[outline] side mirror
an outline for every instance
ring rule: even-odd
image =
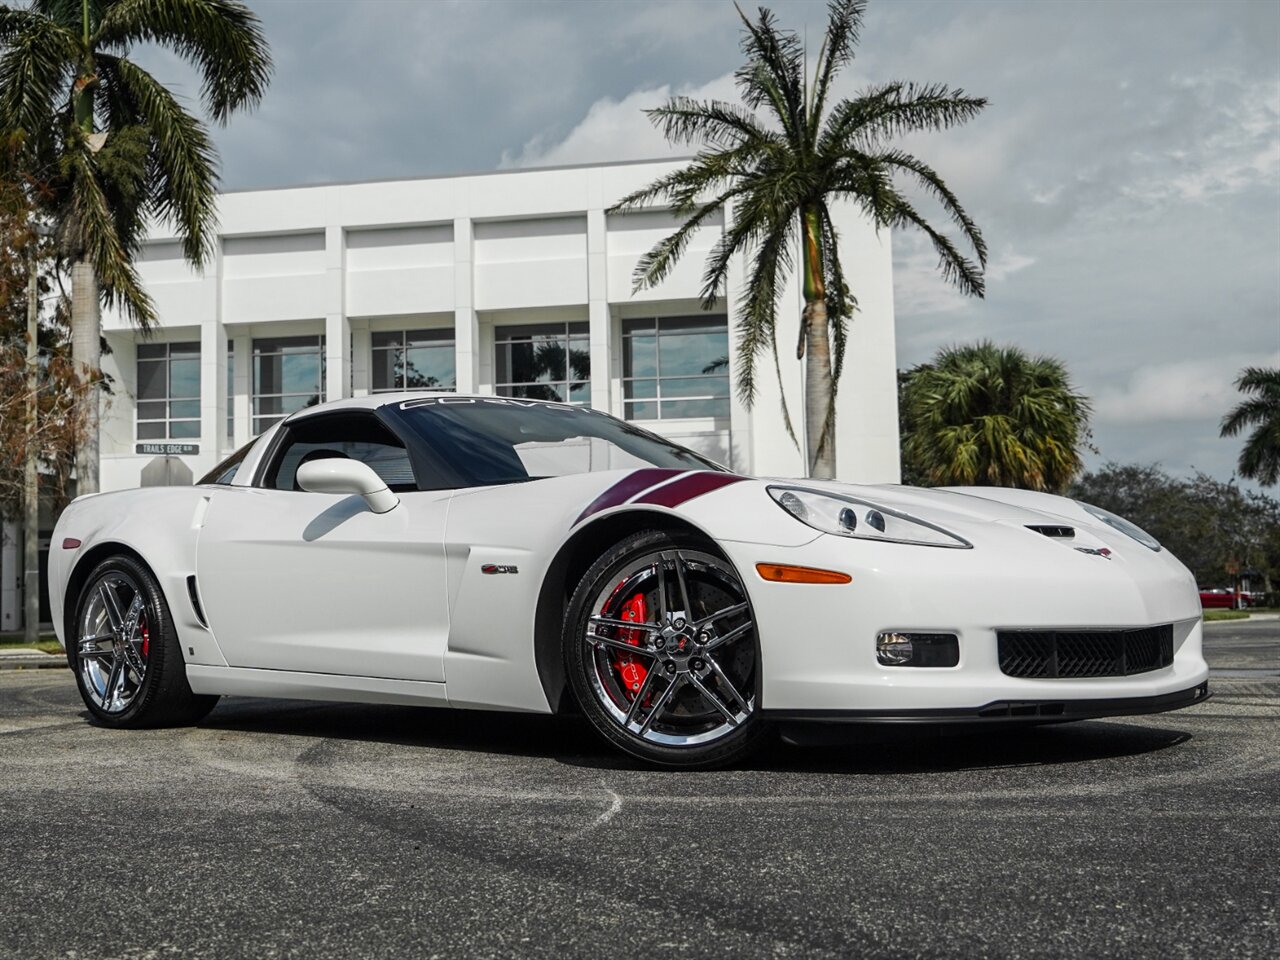
[[[302,464],[297,470],[296,479],[299,486],[305,491],[319,493],[357,495],[362,497],[371,511],[378,514],[386,513],[394,508],[399,502],[395,494],[390,491],[386,483],[366,463],[347,458],[335,457],[316,460]]]

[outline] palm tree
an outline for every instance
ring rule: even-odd
[[[1051,357],[1029,356],[1017,347],[998,347],[987,340],[976,344],[941,349],[932,362],[908,371],[902,388],[903,456],[905,470],[933,485],[990,485],[1063,492],[1083,467],[1081,450],[1088,447],[1091,404],[1085,396],[1075,392],[1063,363]]]
[[[100,302],[118,306],[145,330],[154,320],[154,309],[132,265],[149,220],[171,220],[181,237],[186,258],[195,267],[203,265],[216,243],[216,152],[205,127],[164,85],[127,55],[135,46],[149,42],[192,62],[202,76],[202,104],[214,120],[224,124],[235,110],[256,105],[265,91],[270,72],[270,58],[257,16],[237,0],[34,0],[26,9],[0,5],[0,132],[25,134],[31,153],[48,176],[42,200],[59,226],[59,249],[72,277],[72,354],[82,375],[96,377],[100,354]],[[86,436],[77,459],[77,486],[80,494],[98,490],[98,422],[96,393],[92,393]]]
[[[739,325],[740,335],[738,393],[748,405],[756,398],[756,358],[770,350],[777,368],[776,305],[798,241],[802,260],[804,301],[796,359],[805,359],[805,429],[807,469],[813,476],[832,477],[835,470],[835,395],[843,367],[847,323],[857,303],[847,288],[830,203],[851,200],[879,227],[915,227],[925,232],[937,252],[942,275],[966,294],[982,296],[986,248],[979,230],[937,173],[917,157],[891,146],[894,138],[911,131],[948,129],[977,115],[987,102],[942,85],[893,82],[869,88],[856,97],[828,105],[833,79],[852,58],[862,28],[865,0],[831,0],[826,31],[811,84],[805,73],[805,48],[794,32],[779,29],[771,12],[761,7],[754,22],[737,9],[745,28],[741,47],[746,61],[735,75],[743,105],[678,97],[647,113],[671,143],[701,147],[691,164],[622,199],[612,210],[629,211],[657,204],[669,205],[684,223],[639,260],[633,277],[637,289],[658,285],[676,264],[697,228],[722,209],[730,212],[731,222],[707,260],[701,295],[708,310],[724,287],[731,260],[741,251],[752,259]],[[963,256],[950,238],[930,225],[896,183],[902,176],[941,205],[976,253],[977,264]],[[783,413],[789,432],[792,428],[784,399]]]
[[[1244,369],[1234,384],[1240,392],[1253,395],[1242,401],[1222,420],[1220,437],[1236,436],[1249,426],[1254,427],[1239,456],[1238,465],[1240,474],[1267,486],[1280,482],[1280,368],[1249,367]]]

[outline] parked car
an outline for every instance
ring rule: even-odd
[[[476,396],[404,393],[343,400],[296,412],[191,487],[156,487],[81,497],[58,520],[50,569],[56,627],[92,719],[113,728],[195,722],[224,694],[549,712],[580,710],[606,741],[649,762],[674,767],[712,767],[746,755],[772,724],[874,722],[1043,723],[1167,710],[1198,703],[1209,696],[1195,581],[1183,565],[1143,530],[1101,509],[1053,495],[989,487],[943,490],[743,477],[636,425],[566,404]]]
[[[1256,605],[1257,601],[1253,595],[1243,591],[1238,592],[1233,588],[1223,587],[1221,588],[1200,588],[1199,595],[1202,608],[1209,609],[1213,608],[1242,609]]]

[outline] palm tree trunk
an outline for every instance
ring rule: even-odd
[[[804,310],[806,331],[805,402],[806,442],[809,477],[821,479],[834,479],[836,470],[836,448],[834,430],[834,413],[831,409],[832,397],[832,373],[827,306],[824,298],[807,302]]]
[[[77,374],[93,386],[86,389],[82,401],[85,405],[84,433],[78,446],[76,457],[76,495],[82,495],[99,492],[99,390],[97,385],[100,363],[100,326],[98,285],[94,262],[86,258],[75,262],[71,269],[72,289],[72,310],[71,315],[72,355]]]
[[[836,466],[835,449],[832,370],[823,263],[821,221],[818,210],[813,206],[802,209],[803,244],[802,257],[804,270],[803,289],[805,304],[802,319],[803,338],[800,344],[800,353],[805,356],[805,433],[807,470],[811,478],[834,479]]]

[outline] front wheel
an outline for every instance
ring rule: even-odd
[[[193,694],[188,683],[180,646],[163,593],[149,570],[129,556],[117,556],[103,561],[90,573],[76,601],[75,617],[68,631],[68,655],[84,702],[97,722],[114,727],[142,727],[196,722],[210,711],[219,698]]]
[[[571,599],[564,640],[567,671],[578,700],[593,726],[612,744],[653,764],[682,768],[708,768],[731,764],[758,746],[767,729],[759,714],[759,653],[754,621],[747,594],[733,566],[703,543],[645,531],[623,540],[598,560],[585,575]]]

